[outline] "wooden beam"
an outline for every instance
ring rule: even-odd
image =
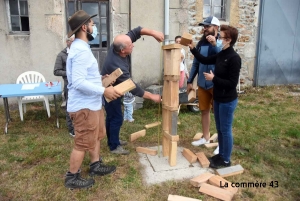
[[[172,106],[164,105],[163,103],[162,108],[163,108],[169,111],[178,111],[178,106],[170,107]]]
[[[168,199],[168,201],[200,201],[202,200],[192,198],[186,197],[175,195],[173,195],[169,194]]]
[[[204,173],[194,178],[190,179],[191,186],[192,184],[195,187],[200,187],[202,183],[206,183],[209,179],[210,178],[216,175],[213,174],[208,172],[207,172],[205,173]]]
[[[214,143],[210,143],[206,144],[203,145],[207,148],[211,148],[216,147],[218,146],[218,142]]]
[[[140,131],[139,131],[131,134],[130,136],[130,140],[131,142],[136,140],[137,139],[146,135],[146,130],[145,129]]]
[[[164,78],[162,79],[169,81],[179,81],[180,79],[180,75],[164,75]]]
[[[197,153],[196,154],[196,155],[198,159],[199,162],[203,168],[205,168],[209,167],[210,162],[209,161],[203,152],[199,152]]]
[[[181,50],[182,46],[183,45],[178,44],[174,43],[176,44],[171,44],[162,46],[163,51],[164,50],[171,49],[179,49],[180,48]]]
[[[200,140],[203,135],[203,133],[196,133],[194,137],[193,136],[193,140]]]
[[[244,171],[243,167],[240,165],[236,165],[234,166],[218,169],[216,170],[217,174],[221,176],[222,177],[226,177],[235,175],[240,174],[242,174]]]
[[[145,128],[148,129],[156,126],[161,125],[161,122],[156,122],[149,124],[145,125]]]
[[[122,70],[119,68],[118,68],[114,71],[107,77],[102,80],[102,83],[104,87],[108,87],[112,82],[116,81],[117,78],[123,74]]]
[[[232,183],[217,175],[216,175],[212,176],[212,177],[208,179],[208,183],[217,187],[224,188],[224,189],[229,191],[233,193],[234,194],[236,194],[238,192],[238,188],[235,188],[231,186]]]
[[[115,86],[114,85],[115,90],[123,94],[135,88],[136,88],[136,86],[134,82],[130,79],[129,79],[125,81]],[[112,101],[111,100],[105,97],[106,101],[108,102]]]
[[[218,134],[216,133],[212,135],[209,140],[210,142],[211,143],[216,142],[218,138]]]
[[[229,191],[223,189],[206,183],[203,183],[200,188],[199,191],[200,192],[211,196],[217,198],[221,200],[227,201],[231,201],[233,197],[234,194]]]
[[[168,139],[168,138],[163,135],[162,146],[162,150],[164,158],[165,157],[169,157],[170,149],[169,145],[170,146],[169,142],[171,141]]]
[[[143,147],[137,147],[136,150],[138,153],[143,153],[148,154],[153,156],[157,155],[157,150],[155,150]]]
[[[192,90],[189,92],[188,97],[188,102],[194,102],[196,100],[197,96],[197,86],[198,88],[197,84],[198,76],[195,76],[195,77],[192,84]]]
[[[181,37],[181,39],[180,44],[186,46],[192,42],[192,35],[188,33],[185,32]]]
[[[182,153],[185,158],[191,163],[195,163],[197,161],[197,157],[193,152],[188,149],[184,148]]]
[[[176,166],[177,152],[177,142],[175,141],[170,141],[169,144],[170,144],[169,155],[169,162],[170,166]]]
[[[163,131],[164,135],[164,137],[165,137],[170,141],[177,141],[175,142],[179,141],[179,135],[170,135],[167,131]]]

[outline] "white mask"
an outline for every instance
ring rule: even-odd
[[[217,39],[217,47],[220,47],[222,49],[226,46],[223,44],[223,40],[219,39]]]

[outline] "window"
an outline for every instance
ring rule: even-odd
[[[29,31],[29,23],[28,8],[28,4],[27,0],[6,0],[6,5],[8,13],[8,17],[10,32],[14,32],[18,33],[21,32],[28,33]]]
[[[218,18],[218,19],[222,19],[225,20],[225,0],[204,0],[203,11],[203,18],[206,18],[210,16],[214,16]]]

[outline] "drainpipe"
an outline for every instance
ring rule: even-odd
[[[165,0],[165,13],[164,11],[165,17],[164,15],[165,19],[164,27],[165,31],[164,29],[165,35],[165,45],[168,45],[169,43],[169,0]]]

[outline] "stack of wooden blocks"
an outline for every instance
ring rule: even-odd
[[[162,102],[162,132],[163,140],[162,138],[163,156],[169,156],[169,162],[170,166],[175,166],[176,164],[177,145],[177,141],[179,141],[179,137],[177,134],[177,119],[178,115],[179,95],[179,86],[180,70],[181,54],[181,50],[182,46],[179,44],[172,44],[163,46],[164,62],[164,80]]]

